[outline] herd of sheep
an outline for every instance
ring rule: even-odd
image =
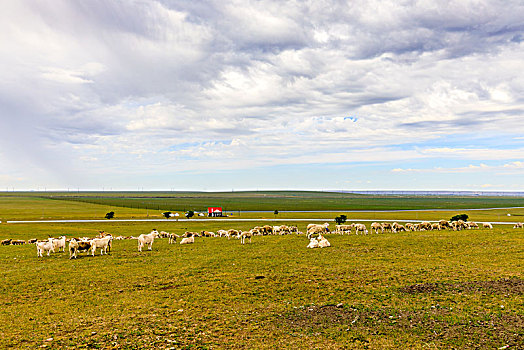
[[[217,237],[236,238],[240,240],[241,244],[245,244],[248,239],[251,244],[251,237],[262,235],[284,235],[294,233],[298,235],[303,234],[296,226],[281,225],[277,226],[266,225],[255,227],[246,231],[232,229],[213,232],[208,231],[192,232],[187,231],[181,235],[153,229],[149,234],[142,234],[137,237],[113,236],[101,230],[95,238],[84,237],[68,239],[64,236],[41,241],[33,239],[27,241],[7,239],[0,241],[1,245],[35,244],[37,249],[37,257],[43,257],[44,252],[49,256],[51,252],[65,252],[66,242],[70,242],[68,247],[70,259],[77,258],[78,252],[85,252],[94,256],[96,251],[100,250],[100,255],[107,254],[111,249],[113,240],[132,239],[137,239],[139,253],[146,245],[148,250],[152,250],[152,244],[156,238],[169,238],[169,244],[176,243],[180,237],[180,244],[187,244],[194,243],[195,237]],[[406,223],[404,226],[396,222],[372,222],[369,229],[363,224],[357,223],[337,225],[332,232],[329,228],[329,223],[319,224],[309,224],[306,231],[309,242],[306,248],[322,248],[332,246],[324,236],[329,233],[338,234],[366,234],[370,232],[376,234],[388,232],[394,233],[412,231],[452,230],[475,229],[484,228],[493,229],[492,223],[484,223],[466,222],[461,220],[453,221],[441,220],[437,222]],[[513,228],[524,228],[524,223],[516,223]]]

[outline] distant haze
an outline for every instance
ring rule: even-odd
[[[3,2],[0,20],[0,190],[211,190],[270,189],[354,190],[429,190],[524,191],[524,3],[520,1],[328,1],[316,2],[260,1],[65,1],[19,0]]]

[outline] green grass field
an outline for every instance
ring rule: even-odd
[[[227,213],[236,218],[278,218],[282,219],[305,218],[332,219],[341,214],[346,214],[350,219],[391,220],[431,220],[448,219],[459,213],[467,213],[472,221],[524,221],[524,198],[515,197],[451,197],[441,198],[432,196],[424,197],[397,197],[369,196],[323,192],[249,192],[215,193],[190,192],[184,193],[143,192],[113,193],[43,193],[31,192],[19,193],[5,192],[0,194],[0,221],[17,220],[81,219],[103,219],[107,212],[114,211],[116,219],[146,219],[163,218],[162,212],[166,211],[179,212],[182,218],[185,210],[193,210],[206,211],[208,206],[223,206]],[[328,212],[284,212],[287,210],[323,210]],[[411,212],[385,213],[380,210],[403,210],[412,210]],[[519,208],[492,210],[466,210],[485,208],[507,208],[510,207],[523,207]],[[274,210],[280,211],[277,216],[273,215]]]
[[[255,237],[252,244],[241,246],[239,241],[222,238],[198,238],[194,245],[169,245],[166,239],[156,241],[151,252],[137,253],[136,240],[115,241],[112,253],[108,256],[82,257],[70,262],[65,253],[56,253],[49,257],[37,258],[35,246],[0,246],[2,286],[0,326],[3,336],[0,340],[0,347],[31,348],[46,344],[53,348],[78,347],[150,348],[291,348],[295,347],[332,349],[341,348],[496,348],[509,345],[515,348],[524,341],[524,282],[523,278],[524,236],[522,231],[498,228],[493,230],[450,232],[446,231],[358,236],[329,235],[333,248],[306,250],[307,238],[297,235]],[[148,224],[109,223],[74,226],[62,224],[47,225],[21,224],[12,226],[10,233],[14,238],[51,234],[91,234],[100,228],[116,234],[136,234],[151,230]],[[185,229],[172,222],[158,229],[175,231]],[[200,230],[203,224],[191,223],[187,229]]]
[[[237,239],[215,238],[197,238],[194,245],[169,245],[166,239],[156,240],[151,251],[137,252],[137,240],[115,241],[110,255],[89,257],[82,253],[78,260],[69,261],[67,253],[54,253],[49,257],[37,258],[35,245],[0,246],[0,274],[2,281],[0,300],[0,348],[88,348],[261,349],[291,348],[322,349],[361,348],[380,349],[443,349],[458,348],[475,349],[522,348],[524,341],[524,230],[513,229],[508,225],[496,225],[494,230],[439,231],[357,236],[327,235],[333,247],[322,249],[306,249],[308,241],[304,236],[258,236],[243,247]],[[150,232],[151,228],[180,233],[188,230],[249,229],[257,222],[165,222],[117,222],[109,221],[95,223],[50,223],[0,224],[0,238],[26,239],[53,236],[93,236],[100,230],[127,236]],[[41,210],[68,218],[88,217],[103,214],[109,207],[79,202],[10,196],[0,198],[0,217],[32,217],[25,212]],[[506,211],[472,211],[489,222],[505,216]],[[114,211],[128,217],[143,216],[147,209],[118,208]],[[408,212],[401,215],[421,215],[444,217],[441,212]],[[290,216],[289,224],[297,224],[303,231],[307,222],[293,222]],[[294,217],[308,217],[313,213],[292,213]],[[334,213],[314,213],[328,217]]]
[[[524,207],[524,197],[496,197],[420,196],[393,196],[363,195],[343,193],[326,192],[290,191],[254,191],[252,192],[107,192],[67,192],[63,193],[29,192],[21,194],[32,198],[37,197],[105,205],[111,207],[123,207],[139,209],[148,209],[160,211],[183,211],[191,210],[204,211],[211,206],[222,206],[226,211],[277,210],[296,210],[300,211],[317,210],[331,210],[335,211],[350,210],[449,209]],[[8,196],[12,193],[4,193],[0,196]]]

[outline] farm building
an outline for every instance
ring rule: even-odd
[[[208,207],[208,216],[211,217],[219,217],[223,216],[222,213],[222,207]]]

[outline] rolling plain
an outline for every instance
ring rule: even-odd
[[[155,240],[152,251],[137,252],[137,240],[115,240],[110,255],[81,256],[69,261],[67,252],[37,258],[35,245],[0,246],[0,272],[2,280],[0,299],[0,348],[94,348],[255,349],[296,348],[321,349],[361,348],[377,349],[416,348],[424,349],[475,348],[518,349],[524,347],[524,230],[512,228],[512,224],[495,224],[494,229],[412,232],[359,235],[326,235],[332,246],[324,249],[306,249],[308,242],[306,235],[254,236],[251,244],[241,245],[237,239],[198,237],[192,245],[168,244],[167,239]],[[449,219],[453,215],[466,212],[472,221],[507,222],[524,221],[524,198],[397,198],[301,192],[254,192],[233,194],[171,193],[76,193],[5,193],[0,196],[0,239],[95,236],[101,229],[115,236],[135,236],[156,229],[181,234],[186,231],[229,229],[246,230],[260,224],[294,225],[304,232],[308,222],[293,219],[331,220],[341,214],[347,215],[349,223],[360,219],[386,221]],[[265,221],[164,220],[162,211],[200,210],[223,203],[234,219],[285,220],[273,223]],[[158,219],[154,221],[128,221],[9,223],[5,221],[79,219],[103,219],[107,211],[115,211],[115,219]],[[410,209],[405,212],[381,212],[387,209]],[[495,207],[508,209],[469,210]]]

